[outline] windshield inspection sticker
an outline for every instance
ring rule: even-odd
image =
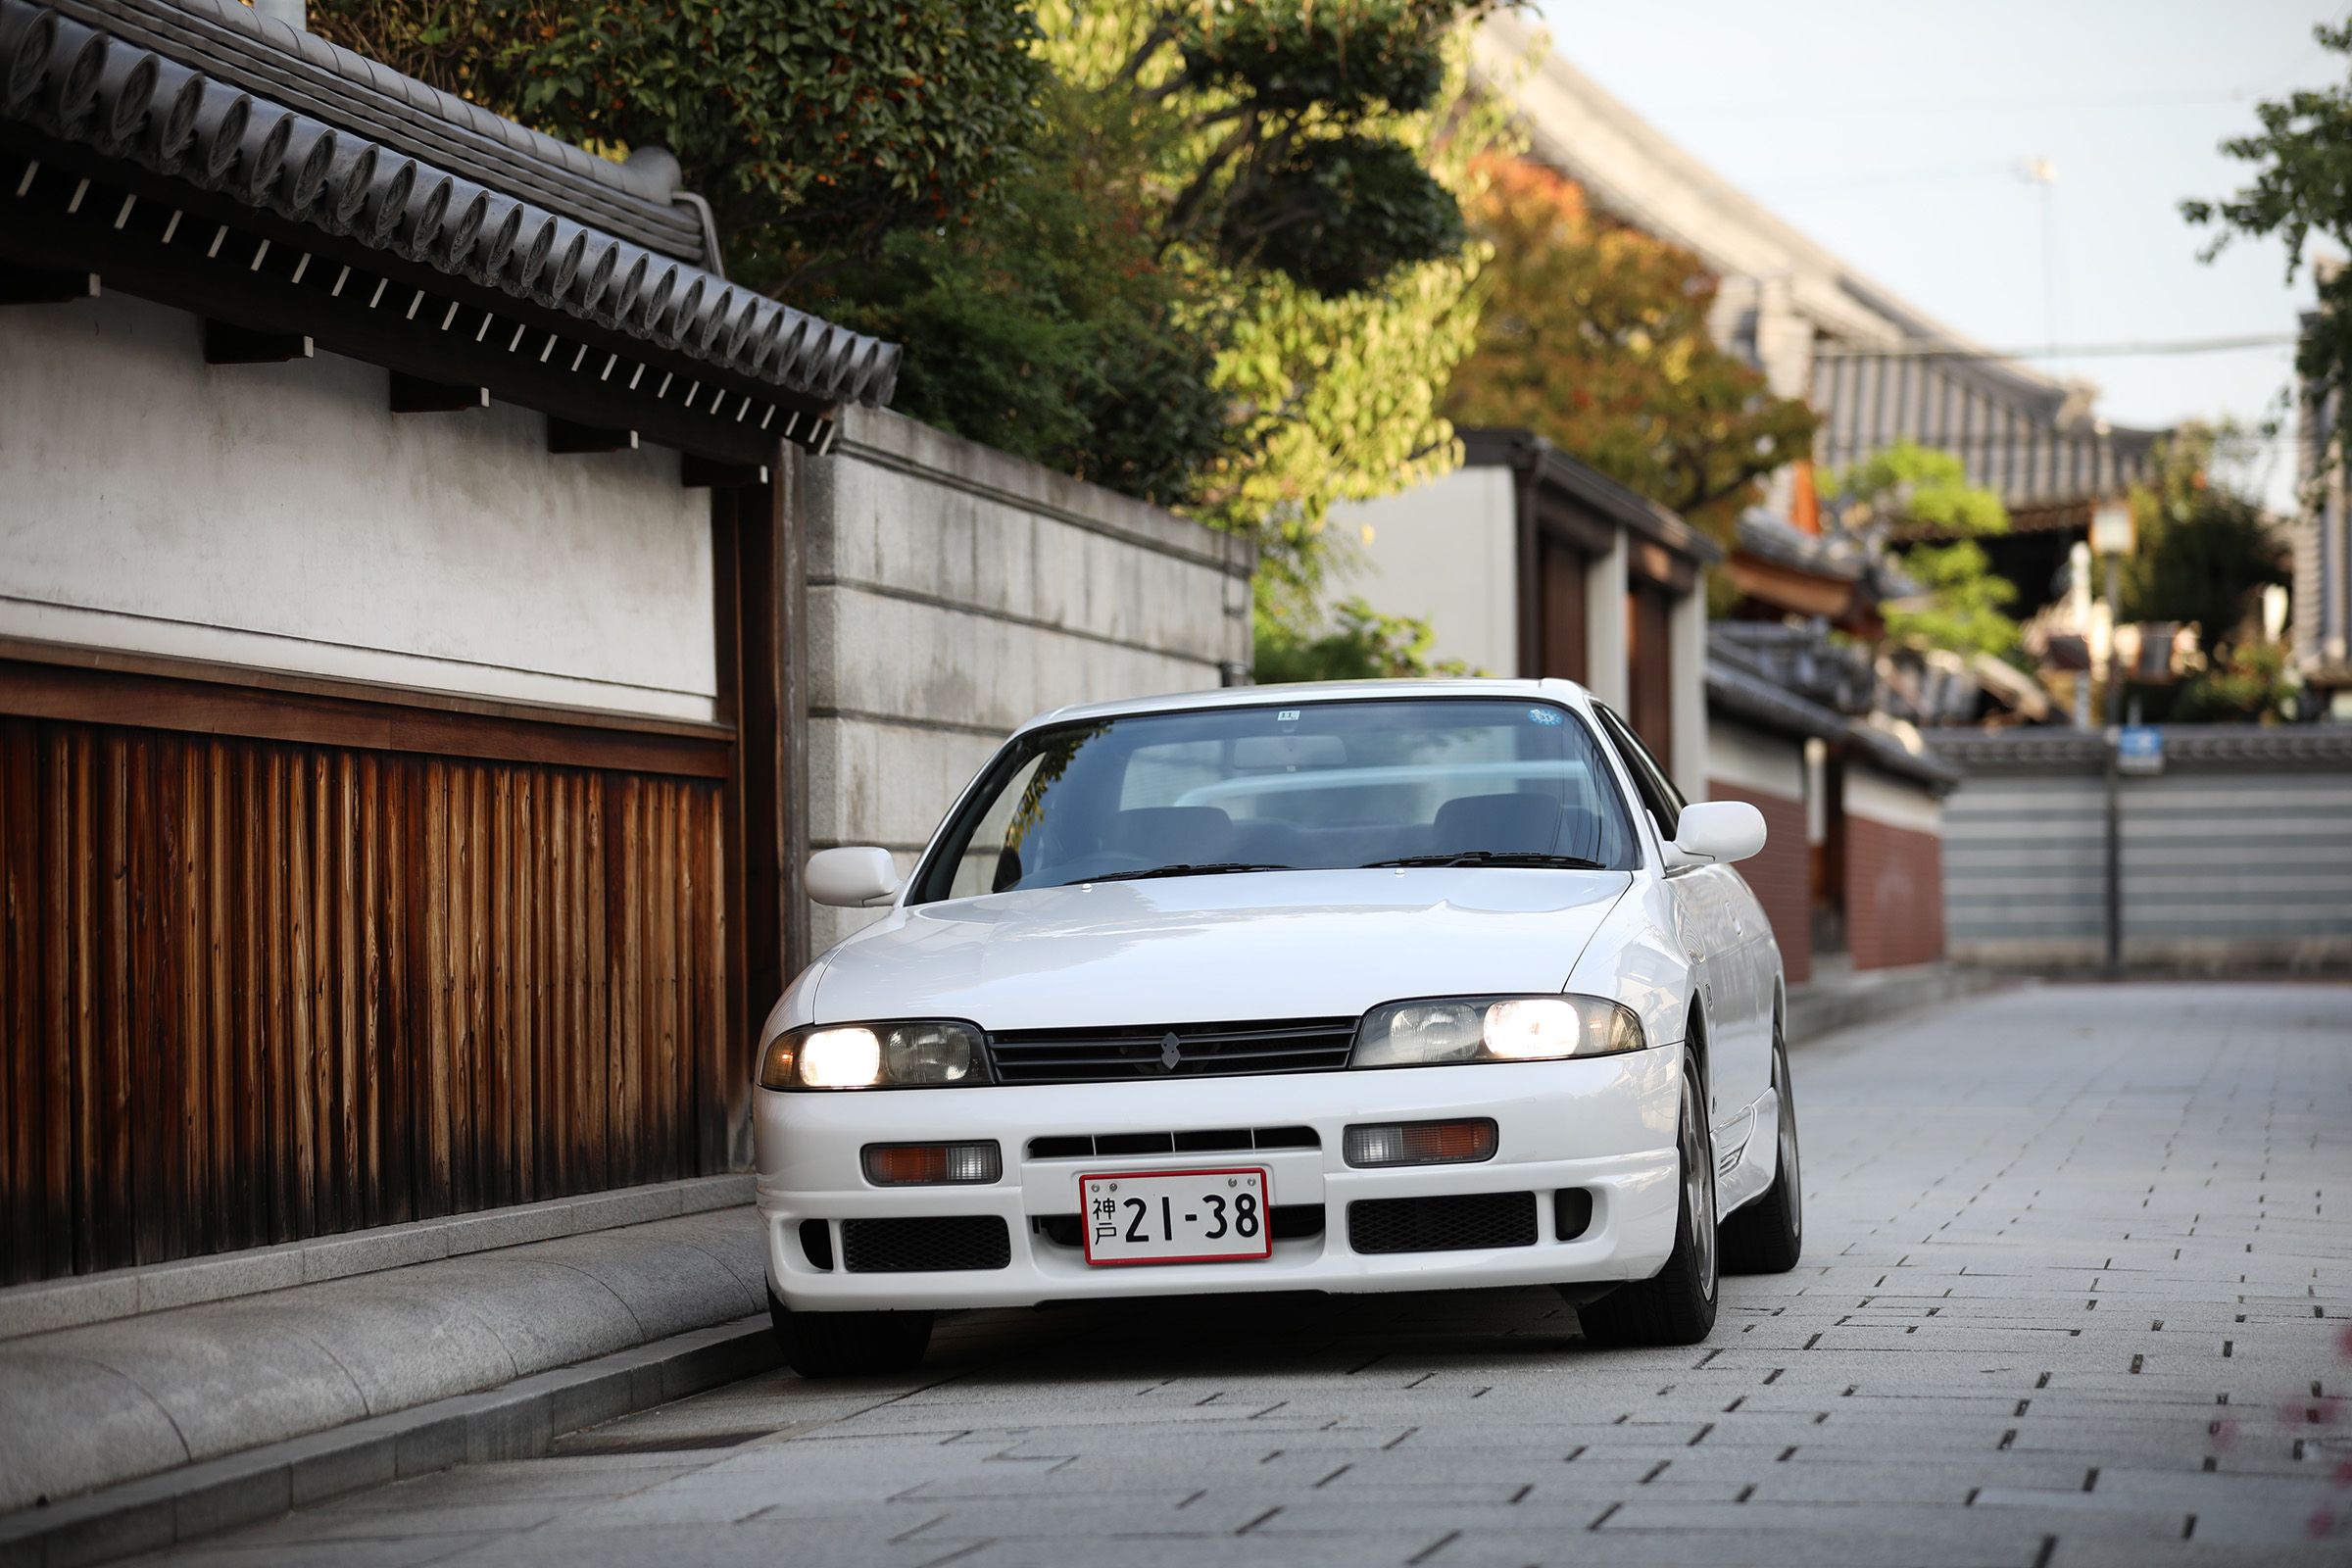
[[[1301,710],[1283,710],[1277,711],[1277,721],[1283,723],[1290,723],[1298,721],[1301,716]]]
[[[1544,725],[1559,725],[1563,720],[1563,716],[1557,710],[1538,707],[1529,709],[1528,715],[1531,722]]]

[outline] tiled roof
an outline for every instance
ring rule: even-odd
[[[17,125],[443,272],[823,404],[888,402],[901,357],[900,347],[822,320],[724,280],[705,244],[699,213],[677,201],[674,165],[662,156],[615,164],[519,125],[225,0],[0,0],[0,131]]]

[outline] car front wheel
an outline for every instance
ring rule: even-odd
[[[805,1378],[818,1379],[911,1371],[922,1362],[932,1331],[933,1313],[926,1311],[793,1311],[769,1291],[770,1317],[788,1366]]]
[[[1664,1267],[1652,1278],[1620,1286],[1605,1297],[1579,1309],[1580,1325],[1587,1339],[1603,1346],[1681,1346],[1705,1340],[1717,1314],[1718,1253],[1715,1175],[1712,1138],[1694,1057],[1684,1074],[1678,1142],[1681,1187],[1675,1245]]]
[[[1801,1179],[1795,1116],[1784,1038],[1776,1022],[1772,1079],[1779,1106],[1776,1130],[1776,1174],[1765,1194],[1724,1220],[1720,1235],[1725,1267],[1737,1273],[1785,1273],[1796,1265],[1802,1250]]]

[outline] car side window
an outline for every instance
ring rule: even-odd
[[[1663,842],[1671,844],[1676,837],[1680,814],[1687,802],[1636,735],[1613,710],[1597,703],[1592,706],[1601,720],[1603,734],[1623,761]]]

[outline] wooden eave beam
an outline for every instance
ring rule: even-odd
[[[209,366],[270,364],[312,359],[315,354],[315,342],[309,334],[255,329],[232,322],[208,318],[204,332],[204,359]]]
[[[764,464],[726,464],[687,455],[681,464],[681,484],[687,488],[732,489],[768,483],[771,469]]]
[[[551,416],[548,421],[548,451],[560,455],[588,455],[639,449],[640,441],[639,432],[633,429],[612,429],[582,424]]]
[[[58,304],[98,297],[100,293],[99,273],[0,261],[0,305],[35,305]]]
[[[459,385],[430,380],[396,370],[390,376],[389,407],[394,414],[413,414],[458,412],[488,407],[490,400],[488,388],[476,385]]]

